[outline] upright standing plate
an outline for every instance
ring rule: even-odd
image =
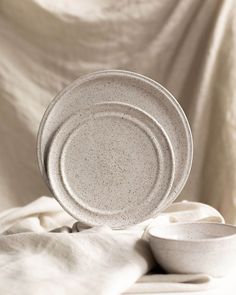
[[[95,225],[106,224],[114,228],[118,228],[135,224],[153,216],[159,211],[161,202],[169,194],[174,177],[174,155],[168,138],[161,126],[146,113],[128,104],[108,102],[94,105],[71,116],[61,127],[54,137],[50,149],[48,157],[48,175],[51,187],[55,196],[64,208],[78,220],[88,225]]]
[[[188,177],[191,168],[193,148],[190,128],[186,116],[178,103],[175,99],[166,89],[156,82],[148,78],[138,74],[130,72],[117,70],[107,70],[93,73],[82,77],[75,81],[58,94],[49,106],[41,122],[39,130],[37,147],[39,167],[44,178],[48,183],[47,168],[47,161],[48,149],[55,133],[66,120],[78,111],[82,111],[92,105],[106,101],[112,102],[116,101],[133,105],[144,111],[158,121],[165,131],[169,138],[174,151],[176,171],[171,191],[167,199],[163,203],[163,207],[172,202],[180,193]]]

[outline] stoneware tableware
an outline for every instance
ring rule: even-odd
[[[66,211],[83,223],[92,226],[106,224],[114,228],[120,228],[138,223],[154,216],[159,212],[161,202],[170,192],[174,177],[174,154],[168,138],[162,127],[149,115],[136,107],[122,103],[107,102],[92,105],[86,109],[79,111],[68,119],[61,126],[53,138],[48,155],[48,174],[50,185],[54,195]]]
[[[188,177],[190,171],[192,160],[192,140],[191,133],[188,122],[184,113],[180,106],[173,96],[162,86],[156,82],[144,76],[131,72],[116,70],[110,70],[92,73],[82,77],[75,81],[59,93],[49,106],[44,115],[39,128],[37,146],[38,161],[41,173],[49,186],[47,171],[47,165],[48,151],[53,137],[57,131],[66,120],[78,112],[80,112],[95,104],[105,102],[118,102],[128,104],[138,108],[146,113],[151,117],[158,122],[167,135],[174,150],[176,171],[171,191],[163,200],[161,205],[163,209],[177,197],[182,189]]]
[[[217,223],[181,223],[179,224],[159,225],[159,226],[151,228],[149,232],[149,239],[151,248],[158,263],[169,273],[183,273],[187,274],[200,273],[206,273],[210,275],[218,277],[226,275],[235,265],[236,257],[236,226]]]

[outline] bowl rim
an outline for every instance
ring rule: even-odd
[[[224,240],[227,240],[235,237],[236,238],[236,226],[229,224],[214,222],[176,222],[178,223],[160,224],[159,226],[165,227],[170,226],[176,226],[176,227],[184,225],[207,225],[222,226],[235,229],[235,233],[234,233],[227,235],[213,238],[193,239],[180,239],[182,238],[177,239],[169,237],[163,237],[159,236],[153,232],[158,226],[159,225],[154,226],[152,227],[148,230],[148,234],[149,238],[152,237],[152,238],[167,241],[178,242],[193,243],[212,242]]]

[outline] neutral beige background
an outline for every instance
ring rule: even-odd
[[[235,20],[236,12],[234,0],[148,0],[130,1],[102,0],[53,1],[47,0],[1,0],[0,5],[0,201],[0,209],[25,204],[41,195],[50,195],[40,176],[36,160],[36,135],[39,123],[45,109],[56,93],[82,74],[101,69],[126,69],[144,74],[158,81],[174,94],[183,107],[190,122],[194,138],[194,161],[190,178],[179,199],[199,200],[210,204],[220,210],[228,222],[236,223],[236,105]]]

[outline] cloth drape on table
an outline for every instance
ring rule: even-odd
[[[147,232],[150,227],[165,223],[194,221],[201,222],[224,222],[223,217],[212,207],[196,202],[181,202],[173,204],[157,217],[123,230],[113,230],[106,226],[87,229],[65,212],[54,199],[47,197],[42,197],[24,207],[14,208],[0,213],[0,294],[6,294],[13,295],[17,294],[32,295],[50,294],[55,293],[59,295],[70,294],[119,294],[123,292],[130,294],[175,291],[189,291],[206,290],[217,287],[217,281],[206,275],[167,275],[157,270],[151,275],[145,274],[156,265],[147,241],[148,237]]]

